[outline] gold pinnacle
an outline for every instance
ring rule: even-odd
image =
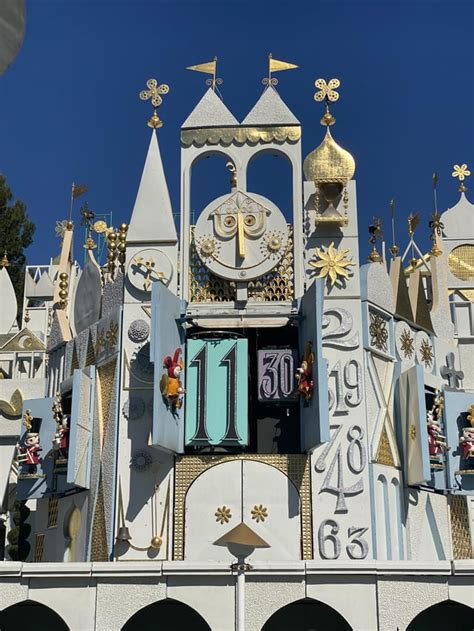
[[[0,267],[7,267],[9,266],[9,262],[7,254],[7,253],[6,249],[2,258],[0,261]]]
[[[326,111],[320,121],[321,124],[328,127],[334,124],[336,120],[329,111],[329,102],[336,102],[339,98],[339,94],[336,90],[340,85],[340,79],[334,78],[327,82],[324,79],[320,78],[315,81],[315,86],[319,89],[314,95],[314,99],[318,102],[325,101],[326,105]]]
[[[465,163],[461,165],[457,164],[453,165],[452,177],[456,178],[460,181],[459,192],[464,192],[468,189],[464,184],[464,179],[472,174],[468,169],[467,163]]]

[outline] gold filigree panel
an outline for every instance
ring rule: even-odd
[[[184,560],[184,537],[185,503],[187,493],[193,482],[203,473],[210,468],[223,463],[238,460],[246,460],[264,463],[274,467],[279,470],[291,480],[299,492],[301,505],[301,543],[302,559],[307,560],[312,559],[313,550],[312,539],[311,514],[310,457],[303,454],[271,454],[267,455],[253,454],[237,454],[233,455],[210,455],[176,456],[175,477],[174,532],[174,560]]]
[[[450,497],[450,514],[453,555],[453,559],[469,559],[473,558],[472,553],[472,546],[469,525],[469,516],[467,502],[467,497],[459,495],[454,495]]]
[[[448,257],[448,265],[451,272],[455,277],[463,281],[467,281],[474,280],[474,245],[466,244],[467,245],[462,245],[455,248],[451,251]]]
[[[257,302],[271,301],[275,302],[290,301],[294,299],[294,277],[293,228],[289,224],[288,229],[288,245],[287,250],[275,269],[256,280],[248,282],[248,290],[249,300]],[[189,271],[189,299],[191,303],[224,302],[232,302],[236,300],[236,287],[234,282],[219,278],[210,272],[202,263],[195,247],[192,226],[191,231],[190,266]]]
[[[193,145],[199,147],[206,145],[229,145],[233,144],[242,145],[247,143],[251,145],[266,144],[274,142],[281,143],[287,142],[294,143],[298,141],[301,137],[301,128],[298,124],[293,126],[257,127],[237,127],[213,128],[185,129],[181,131],[181,142],[186,147]]]
[[[293,247],[293,231],[292,226],[288,225],[288,247],[286,253],[278,264],[275,269],[254,281],[250,281],[248,287],[249,300],[260,302],[265,301],[274,301],[278,302],[285,301],[291,301],[294,297],[294,268],[293,264],[294,260]]]

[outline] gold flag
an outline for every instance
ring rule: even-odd
[[[213,61],[187,67],[186,69],[205,73],[215,75],[216,71],[216,59],[213,60]]]
[[[269,58],[269,73],[286,70],[298,68],[298,65],[275,59],[270,55]]]
[[[87,187],[84,185],[77,185],[73,184],[72,187],[72,198],[74,199],[87,192]]]

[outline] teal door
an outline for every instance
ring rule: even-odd
[[[248,445],[248,345],[246,339],[233,339],[215,340],[191,339],[187,341],[186,362],[186,394],[185,445]]]

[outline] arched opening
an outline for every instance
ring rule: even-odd
[[[454,628],[458,631],[471,631],[474,627],[474,610],[469,606],[453,601],[447,600],[430,607],[426,609],[416,616],[407,628],[407,631],[424,631],[429,629],[431,631],[440,631],[449,628]]]
[[[190,221],[191,225],[195,224],[200,214],[207,205],[215,199],[223,195],[231,194],[231,172],[227,164],[232,163],[232,159],[225,154],[220,152],[214,152],[197,157],[192,166],[191,177],[191,194]]]
[[[314,600],[306,598],[289,604],[275,612],[265,624],[261,631],[286,631],[290,629],[293,631],[351,631],[351,627],[346,621],[341,614],[327,604]]]
[[[46,629],[49,631],[68,631],[69,628],[59,615],[47,606],[32,600],[26,600],[9,607],[0,612],[0,629],[3,631],[16,631],[21,628],[28,629],[33,627],[36,629]]]
[[[161,631],[177,631],[183,629],[191,629],[194,631],[210,631],[210,627],[198,613],[188,605],[173,599],[166,599],[152,604],[140,610],[131,617],[122,628],[122,631],[156,631],[157,627]]]
[[[262,195],[275,203],[284,215],[288,223],[293,223],[293,198],[292,165],[288,158],[283,154],[275,150],[264,150],[256,154],[250,161],[247,168],[247,190]]]

